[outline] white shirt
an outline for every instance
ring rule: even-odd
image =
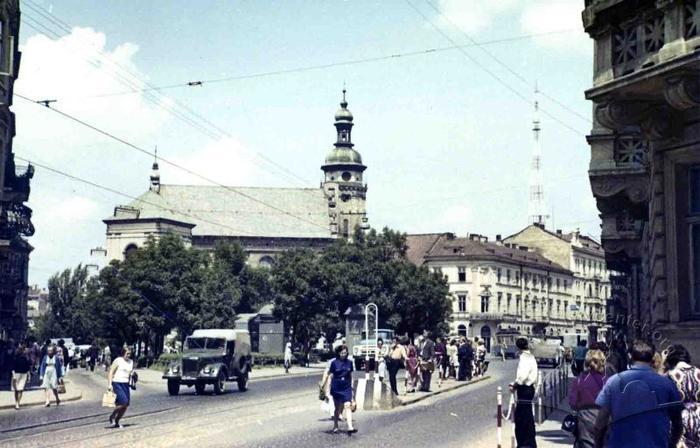
[[[536,360],[529,350],[525,350],[520,355],[516,376],[515,384],[522,385],[531,386],[536,383],[538,374],[538,368]]]
[[[113,362],[113,366],[116,366],[116,369],[113,375],[112,380],[113,382],[122,383],[128,383],[130,379],[131,374],[133,370],[133,360],[129,359],[127,362],[123,357],[119,357]]]

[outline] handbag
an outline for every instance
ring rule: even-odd
[[[326,401],[328,397],[327,396],[326,391],[324,385],[319,385],[319,392],[318,397],[320,401]]]
[[[561,429],[572,434],[577,434],[578,428],[578,416],[574,414],[568,414],[562,421]]]
[[[116,395],[113,391],[109,390],[103,394],[102,401],[102,407],[115,407],[116,405]]]

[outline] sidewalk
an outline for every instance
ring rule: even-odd
[[[45,402],[45,391],[36,385],[31,386],[27,385],[22,397],[21,404],[21,408],[32,406],[43,406]],[[83,397],[80,389],[74,386],[70,378],[65,378],[66,394],[58,394],[62,403],[79,400]],[[10,409],[14,409],[14,392],[9,390],[0,391],[0,410]],[[52,400],[51,405],[55,407],[55,398],[52,394]]]
[[[468,381],[458,381],[454,379],[450,379],[443,381],[442,385],[438,387],[438,376],[436,371],[432,376],[431,381],[430,392],[423,392],[416,390],[416,392],[406,394],[404,377],[397,377],[399,395],[398,398],[402,406],[413,404],[439,394],[457,389],[476,383],[490,379],[490,375],[486,375],[479,377],[475,377]],[[388,377],[385,380],[388,386]],[[400,371],[405,374],[405,370]]]

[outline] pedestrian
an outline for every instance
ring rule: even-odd
[[[595,423],[598,413],[598,409],[595,403],[596,398],[603,387],[607,379],[604,375],[605,365],[605,356],[603,352],[599,350],[589,350],[586,355],[584,366],[584,371],[572,382],[569,393],[569,402],[571,409],[575,411],[577,418],[577,433],[573,435],[576,437],[575,447],[580,448],[593,448],[595,443],[594,430]]]
[[[111,365],[111,350],[109,344],[108,344],[104,346],[103,355],[103,362],[105,371],[107,371]]]
[[[121,356],[116,358],[112,364],[108,372],[108,389],[116,395],[115,403],[116,407],[110,416],[109,421],[113,428],[122,428],[120,421],[130,404],[130,383],[134,374],[132,355],[131,349],[126,346],[122,348]]]
[[[596,399],[596,405],[600,408],[594,428],[596,447],[606,446],[610,448],[629,447],[676,447],[683,431],[681,412],[682,406],[680,393],[673,382],[668,377],[660,375],[650,366],[655,352],[647,343],[639,340],[633,342],[630,351],[632,365],[629,370],[610,377]],[[608,432],[610,437],[605,445],[605,439]]]
[[[448,377],[457,379],[457,371],[459,363],[458,358],[458,347],[456,338],[451,339],[447,348],[447,355],[448,359],[449,367]]]
[[[50,339],[46,339],[45,343],[42,345],[40,355],[40,360],[43,360],[47,353],[48,349],[52,344],[51,340]]]
[[[32,364],[30,358],[30,351],[26,348],[24,344],[20,344],[17,348],[12,361],[12,375],[11,384],[15,399],[15,409],[19,411],[22,396],[28,380]]]
[[[583,371],[584,367],[585,358],[587,350],[587,340],[580,340],[575,348],[572,366],[572,372],[576,377]]]
[[[680,392],[682,399],[682,409],[681,414],[683,429],[679,447],[690,448],[700,448],[700,369],[691,365],[690,355],[685,347],[679,344],[675,344],[668,347],[664,352],[665,357],[664,364],[668,375]]]
[[[329,377],[331,380],[331,385],[330,389],[335,405],[334,422],[333,433],[338,433],[340,429],[338,425],[341,413],[345,412],[348,428],[347,430],[348,434],[358,431],[353,426],[352,414],[354,405],[352,385],[352,378],[353,364],[348,358],[348,349],[346,345],[341,345],[336,348],[336,358],[333,359],[328,370],[328,375],[324,375],[322,386],[324,389]]]
[[[516,393],[517,399],[514,417],[515,435],[518,448],[536,448],[536,433],[532,402],[535,392],[535,385],[538,375],[538,368],[536,360],[529,350],[528,339],[519,337],[516,341],[516,346],[520,353],[515,381],[509,385],[510,390]]]
[[[405,389],[406,393],[414,393],[417,386],[419,374],[419,362],[416,347],[409,341],[408,345],[406,348],[406,356],[405,367],[407,375],[406,378],[406,387]]]
[[[397,373],[405,364],[407,360],[407,355],[405,347],[400,342],[399,337],[394,337],[390,349],[389,347],[387,368],[389,375],[389,380],[391,389],[394,394],[398,396],[397,381]]]
[[[388,353],[388,347],[384,345],[384,342],[382,338],[377,338],[377,348],[375,352],[375,359],[376,373],[380,381],[382,382],[386,376],[387,372],[386,357]]]
[[[60,399],[58,393],[58,384],[63,383],[63,365],[57,354],[56,346],[50,345],[47,349],[46,354],[42,360],[40,368],[40,376],[41,386],[45,391],[46,398],[45,407],[50,407],[50,396],[52,391],[55,397],[57,406],[60,405]]]
[[[463,337],[460,345],[458,349],[459,366],[458,379],[460,381],[472,380],[472,371],[474,355],[473,349],[471,345],[471,341]]]
[[[476,361],[476,375],[480,377],[484,375],[485,371],[485,366],[486,348],[483,340],[479,340],[477,344],[476,355],[475,357]]]
[[[424,392],[429,392],[431,383],[432,374],[435,369],[435,342],[430,338],[431,334],[428,330],[424,331],[423,338],[419,352],[419,356],[421,375],[421,386],[420,390]]]
[[[95,366],[97,362],[97,360],[99,356],[99,350],[95,341],[88,350],[88,363],[90,370],[90,371],[94,371]]]
[[[447,370],[447,349],[442,337],[437,337],[435,344],[435,361],[436,367],[438,371],[438,387],[441,387],[442,383],[446,378]]]
[[[70,369],[70,361],[71,361],[68,348],[65,345],[64,339],[59,339],[58,344],[58,349],[57,353],[62,361],[64,369],[64,376],[66,376]]]
[[[291,342],[287,342],[285,347],[284,354],[284,362],[285,374],[288,374],[291,366],[293,353],[292,352],[292,346]]]

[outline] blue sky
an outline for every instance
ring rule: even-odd
[[[546,116],[541,116],[546,200],[556,228],[576,229],[598,237],[599,224],[587,177],[589,150],[584,137],[590,128],[590,106],[583,97],[591,82],[592,44],[580,28],[581,0],[441,0],[331,1],[230,1],[108,2],[28,0],[23,2],[21,38],[22,64],[15,91],[35,99],[56,99],[54,106],[149,150],[158,145],[158,153],[228,185],[277,186],[317,186],[321,178],[320,166],[335,137],[332,121],[344,82],[355,121],[353,139],[367,166],[369,223],[410,232],[452,231],[457,233],[510,234],[526,225],[531,135],[532,106],[503,85],[531,99],[535,81],[545,93],[579,115],[541,97],[542,108],[579,132],[573,132]],[[30,103],[15,99],[17,121],[16,154],[135,196],[147,189],[151,159]],[[30,282],[43,284],[52,272],[88,260],[89,249],[104,244],[104,217],[128,199],[37,169],[30,201],[37,231],[31,242],[36,248],[30,264]],[[136,87],[169,85],[257,74],[448,47],[454,42],[469,45],[468,36],[480,43],[527,35],[536,36],[464,49],[477,63],[455,49],[369,62],[163,90],[149,94],[100,95],[131,90],[122,80],[128,77]],[[161,173],[163,183],[206,183],[162,164]],[[295,174],[292,178],[260,158],[260,154]],[[186,123],[172,115],[188,113],[184,106],[198,115]]]

